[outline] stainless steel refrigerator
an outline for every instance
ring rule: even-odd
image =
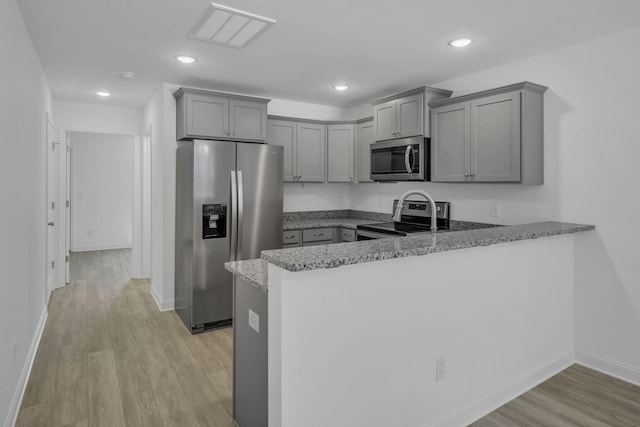
[[[283,190],[283,147],[271,145],[208,140],[182,142],[177,150],[176,173],[175,281],[175,303],[176,311],[192,334],[208,329],[230,325],[232,316],[232,275],[224,269],[224,263],[228,261],[259,258],[261,250],[282,248]]]

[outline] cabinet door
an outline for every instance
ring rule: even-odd
[[[437,108],[431,110],[432,135],[431,144],[431,181],[436,182],[463,182],[469,180],[470,150],[470,112],[469,101]]]
[[[228,138],[228,124],[229,98],[211,95],[185,93],[186,99],[186,132],[189,137],[196,138]]]
[[[296,123],[294,122],[278,120],[269,120],[267,128],[267,143],[273,145],[280,145],[284,147],[284,175],[283,180],[286,182],[294,181],[294,177],[296,176],[295,161],[296,155],[296,136],[297,132]]]
[[[423,135],[424,123],[424,108],[423,93],[402,98],[396,100],[397,118],[397,127],[396,131],[398,131],[397,137],[409,137]]]
[[[325,182],[326,166],[325,156],[326,152],[325,133],[325,125],[306,123],[297,123],[296,167],[296,172],[299,177],[299,181],[306,182]]]
[[[370,145],[374,142],[373,129],[373,121],[361,123],[357,125],[356,140],[356,173],[358,182],[373,182],[370,178],[371,157],[370,152]]]
[[[353,182],[354,178],[354,125],[327,125],[327,161],[328,167],[327,176],[328,182]]]
[[[234,139],[264,141],[267,137],[267,118],[266,103],[237,99],[231,99],[229,103],[229,123],[230,137]]]
[[[375,141],[387,140],[396,138],[395,132],[397,131],[396,112],[396,101],[394,100],[374,106],[374,132]]]
[[[520,128],[520,92],[512,92],[470,101],[471,115],[471,167],[470,172],[474,182],[520,182],[520,157],[521,151]]]

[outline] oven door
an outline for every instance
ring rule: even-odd
[[[375,143],[370,145],[371,163],[371,171],[370,176],[372,180],[379,181],[421,181],[430,179],[428,156],[429,144],[429,140],[421,137],[415,137]]]
[[[365,230],[357,229],[357,241],[372,240],[388,238],[393,237],[399,237],[399,234],[391,234],[382,232],[378,232],[369,230]]]

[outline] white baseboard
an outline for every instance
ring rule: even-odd
[[[580,349],[576,348],[575,355],[576,363],[611,376],[636,385],[640,385],[640,369],[626,364],[614,361],[603,356],[599,355]]]
[[[30,375],[37,351],[44,329],[48,315],[47,307],[45,306],[42,314],[37,326],[29,348],[25,362],[17,385],[4,423],[4,427],[13,427],[16,422],[23,397],[25,392],[28,379]]]
[[[543,382],[570,366],[575,362],[575,353],[572,351],[560,355],[539,365],[503,384],[487,392],[483,397],[452,414],[446,415],[436,420],[432,425],[436,427],[458,427],[464,425],[468,425]]]
[[[166,311],[170,311],[175,309],[175,299],[165,300],[161,300],[156,294],[153,288],[152,287],[150,292],[152,296],[160,311],[164,312]]]
[[[83,246],[71,248],[70,252],[80,252],[95,251],[103,250],[126,249],[131,249],[132,247],[131,243],[123,243],[121,244],[100,245],[90,246]]]

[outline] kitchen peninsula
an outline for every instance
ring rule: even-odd
[[[466,425],[573,363],[573,341],[574,233],[593,230],[595,226],[552,222],[490,228],[279,250],[263,251],[261,259],[226,264],[235,275],[237,284],[266,296],[259,331],[268,333],[268,405],[269,426],[453,426]],[[239,331],[246,326],[248,306],[236,314],[236,327]]]

